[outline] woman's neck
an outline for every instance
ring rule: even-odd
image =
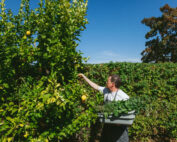
[[[110,91],[112,92],[116,92],[120,89],[118,88],[111,88]]]

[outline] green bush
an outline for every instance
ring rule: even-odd
[[[33,141],[37,140],[46,141],[57,141],[67,137],[75,133],[79,130],[84,127],[89,127],[93,121],[94,122],[97,116],[93,111],[93,106],[98,103],[95,99],[96,95],[92,98],[88,97],[87,103],[82,103],[81,98],[82,95],[87,93],[77,82],[70,84],[61,87],[55,78],[56,77],[51,77],[47,78],[43,77],[43,78],[36,83],[36,84],[30,80],[24,82],[24,84],[20,86],[19,90],[15,93],[13,98],[11,98],[7,101],[1,105],[1,128],[0,126],[1,138],[3,140],[10,139],[13,141]],[[44,87],[44,83],[48,83],[47,87]]]
[[[161,138],[166,137],[170,139],[175,139],[177,130],[177,123],[176,119],[177,115],[176,113],[177,105],[176,107],[177,97],[177,64],[173,63],[161,63],[157,64],[137,63],[108,63],[104,64],[89,64],[85,65],[85,74],[92,80],[98,84],[103,86],[106,84],[107,78],[110,74],[119,74],[122,80],[122,84],[121,89],[125,91],[131,98],[141,97],[142,96],[149,97],[151,101],[147,106],[145,111],[141,111],[137,116],[133,124],[129,129],[129,134],[131,139],[136,140],[146,140],[149,138]]]
[[[47,1],[40,0],[39,7],[34,10],[30,9],[29,0],[22,0],[18,14],[14,15],[11,11],[5,8],[5,0],[0,1],[1,12],[0,17],[0,141],[6,142],[15,141],[58,141],[68,137],[74,134],[83,127],[88,127],[96,120],[96,115],[93,110],[95,104],[99,103],[98,94],[91,97],[87,95],[92,93],[83,88],[79,83],[77,79],[78,71],[82,69],[83,66],[81,53],[76,50],[78,43],[80,34],[85,28],[85,24],[87,24],[86,14],[87,6],[87,1],[79,0],[67,1],[69,0],[45,0]],[[87,96],[87,100],[83,103],[81,99],[82,94]]]
[[[79,137],[78,134],[83,138],[89,138],[87,128],[91,127],[97,118],[97,114],[95,110],[95,106],[103,102],[103,96],[91,89],[83,81],[78,81],[77,75],[81,70],[92,80],[100,85],[105,85],[107,78],[109,74],[120,74],[122,81],[122,88],[130,97],[141,96],[149,96],[153,100],[148,107],[146,111],[142,111],[136,118],[134,123],[129,130],[130,135],[134,140],[165,136],[171,138],[176,138],[177,124],[176,118],[177,84],[177,64],[170,63],[160,64],[124,63],[114,63],[94,65],[83,65],[81,53],[76,50],[78,44],[80,33],[84,30],[87,23],[86,15],[87,5],[87,1],[81,0],[75,0],[71,1],[67,0],[45,0],[47,1],[40,0],[39,7],[34,10],[30,9],[29,0],[22,0],[18,14],[14,15],[10,10],[5,9],[4,0],[0,2],[1,9],[0,18],[0,141],[6,142],[15,141],[53,141],[66,140],[75,137]],[[81,95],[85,95],[87,99],[84,103],[81,99]]]

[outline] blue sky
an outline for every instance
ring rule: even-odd
[[[164,6],[165,4],[169,4],[171,8],[177,7],[177,0],[88,0],[88,5],[87,18],[89,22],[86,27],[87,29],[81,33],[81,38],[80,36],[81,41],[79,43],[78,49],[82,52],[84,57],[90,57],[87,63],[106,63],[111,61],[116,62],[141,62],[141,57],[140,53],[145,47],[145,41],[146,43],[145,35],[148,31],[150,29],[141,23],[143,18],[149,18],[153,16],[158,17],[162,15],[160,11],[160,7]],[[6,7],[11,9],[16,13],[20,5],[20,0],[6,0]],[[31,7],[37,7],[38,0],[31,0]]]

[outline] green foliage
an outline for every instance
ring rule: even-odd
[[[95,107],[103,102],[103,97],[98,93],[91,89],[85,84],[77,79],[77,72],[83,70],[88,77],[95,82],[101,85],[105,85],[107,78],[109,74],[120,74],[122,81],[122,85],[121,89],[133,98],[136,96],[148,96],[152,101],[146,110],[137,115],[135,122],[129,130],[131,136],[135,139],[139,139],[149,137],[153,137],[152,129],[156,132],[156,136],[160,136],[164,135],[172,138],[176,138],[176,113],[173,113],[176,111],[177,65],[170,63],[161,64],[119,63],[114,63],[95,65],[83,65],[81,53],[76,50],[78,44],[80,33],[84,30],[87,23],[86,15],[87,5],[87,1],[81,0],[75,0],[71,1],[67,0],[40,0],[39,7],[34,10],[30,9],[29,0],[22,0],[18,14],[14,15],[11,11],[6,9],[4,4],[4,0],[0,2],[1,9],[0,18],[0,141],[31,141],[35,142],[40,141],[58,141],[63,140],[79,133],[79,130],[84,130],[92,125],[96,121],[97,115]],[[81,95],[85,95],[87,98],[85,102],[81,101]]]
[[[93,64],[95,65],[89,64],[85,65],[85,73],[89,78],[95,82],[100,85],[105,85],[107,77],[111,74],[116,74],[120,75],[122,81],[122,85],[120,88],[126,92],[132,99],[147,97],[150,102],[143,102],[148,105],[145,107],[145,111],[140,111],[136,116],[135,120],[133,124],[129,129],[129,134],[132,139],[136,141],[139,140],[144,140],[149,138],[153,139],[156,138],[160,138],[164,139],[164,137],[168,137],[170,139],[176,139],[176,134],[177,128],[176,113],[177,105],[176,107],[177,97],[177,63],[160,63],[156,64],[138,63],[107,63],[105,64]],[[119,105],[115,107],[120,107]],[[111,109],[110,107],[109,113]]]
[[[78,71],[82,69],[82,58],[81,53],[76,50],[78,44],[80,33],[84,30],[87,23],[86,15],[87,5],[87,1],[79,0],[40,0],[38,9],[30,9],[30,0],[22,0],[18,14],[14,15],[11,11],[5,8],[5,0],[0,1],[1,12],[0,17],[0,141],[8,142],[13,141],[59,141],[74,134],[80,129],[87,126],[88,128],[95,120],[97,115],[93,111],[93,106],[99,102],[98,95],[93,95],[91,99],[88,95],[86,102],[82,104],[81,97],[84,94],[91,94],[84,89],[77,80]]]
[[[82,95],[88,92],[82,88],[78,82],[77,82],[63,86],[57,82],[55,75],[47,77],[44,77],[36,83],[30,78],[28,80],[24,80],[24,84],[21,85],[18,91],[13,96],[15,97],[7,99],[6,103],[1,104],[0,111],[1,109],[0,117],[0,121],[1,125],[0,130],[0,134],[1,140],[12,139],[12,141],[57,141],[72,135],[84,127],[90,127],[91,123],[96,120],[97,116],[94,112],[94,105],[99,103],[95,97],[88,97],[87,102],[83,104],[81,100]],[[46,88],[44,84],[48,84]]]
[[[19,78],[29,76],[36,77],[34,78],[39,79],[43,76],[48,76],[52,71],[57,73],[57,79],[59,83],[67,82],[72,79],[76,77],[76,72],[82,65],[82,58],[81,53],[76,51],[78,44],[80,32],[84,30],[87,23],[86,15],[87,3],[81,0],[72,1],[64,0],[59,1],[53,0],[40,1],[39,7],[34,10],[30,9],[29,0],[22,0],[20,6],[19,13],[15,16],[10,10],[6,10],[5,7],[4,0],[0,4],[1,8],[0,19],[0,78],[3,83],[2,88],[9,91],[14,91],[13,89],[19,82]],[[28,31],[31,34],[27,34]]]
[[[172,8],[167,4],[160,8],[161,13],[162,11],[162,16],[155,18],[157,17],[145,18],[141,22],[150,28],[150,31],[146,34],[145,38],[150,40],[146,42],[146,49],[142,51],[142,61],[145,62],[177,62],[177,47],[176,42],[177,42],[176,38],[177,26],[177,18],[176,20],[177,14],[177,8]]]
[[[112,116],[118,117],[123,114],[126,114],[131,111],[135,111],[135,114],[137,114],[141,111],[145,111],[145,110],[147,106],[151,101],[149,97],[147,96],[142,96],[140,97],[133,97],[125,101],[115,101],[109,102],[103,105],[99,106],[96,107],[96,111],[99,113],[102,113],[106,118],[109,115],[114,115]]]

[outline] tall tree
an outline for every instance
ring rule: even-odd
[[[161,17],[158,17],[144,18],[141,22],[150,28],[150,31],[146,33],[145,37],[149,40],[145,43],[146,49],[141,52],[142,58],[140,59],[144,62],[156,62],[154,63],[161,62],[177,62],[177,8],[172,8],[167,4],[160,8],[160,11],[163,13]]]

